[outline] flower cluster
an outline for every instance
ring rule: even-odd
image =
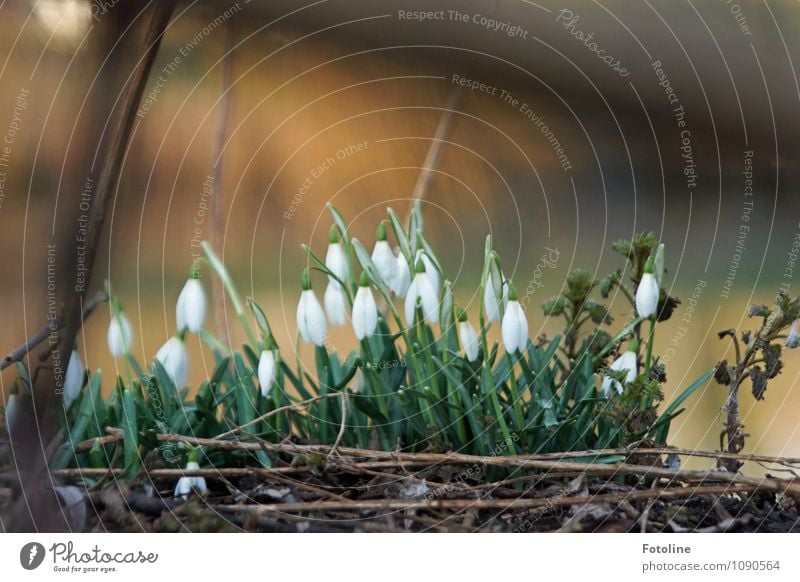
[[[486,238],[475,318],[454,300],[454,286],[425,235],[423,218],[417,207],[404,224],[391,209],[378,227],[371,251],[350,234],[342,216],[330,205],[332,223],[323,260],[307,247],[308,264],[302,271],[296,313],[297,337],[314,348],[314,371],[295,349],[296,366],[286,363],[263,309],[250,297],[243,302],[226,267],[206,243],[202,244],[208,267],[220,280],[248,339],[238,352],[204,328],[208,300],[195,268],[176,299],[175,332],[157,352],[148,370],[131,354],[134,332],[118,297],[109,292],[111,316],[107,335],[109,352],[128,364],[107,401],[102,402],[100,371],[86,373],[77,354],[73,354],[63,390],[70,440],[96,439],[90,451],[76,454],[67,442],[55,455],[53,466],[117,466],[130,476],[141,470],[145,451],[159,450],[165,462],[176,462],[162,450],[154,436],[162,432],[210,439],[232,434],[275,442],[288,438],[366,448],[378,443],[384,450],[456,450],[482,455],[491,454],[497,442],[510,442],[508,453],[568,451],[621,446],[647,438],[663,443],[678,404],[710,377],[706,374],[686,389],[660,416],[657,412],[664,366],[651,354],[656,323],[666,320],[678,302],[661,289],[664,249],[650,234],[615,243],[613,248],[627,259],[630,281],[623,281],[623,269],[596,281],[587,271],[577,270],[567,276],[562,294],[547,301],[544,315],[566,319],[563,335],[530,341],[528,317],[511,278],[505,273],[490,236]],[[195,334],[214,353],[215,371],[190,394],[188,357],[185,343],[187,334]],[[632,317],[613,338],[604,328],[613,322],[609,308],[591,296],[598,288],[604,299],[617,291],[630,301]],[[358,347],[343,358],[327,347],[329,326],[349,325]],[[232,452],[203,453],[202,458],[215,466],[253,462],[268,467],[273,461],[264,449],[244,459]],[[207,491],[205,481],[194,473],[181,479],[174,490],[177,498]],[[118,450],[99,441],[107,426],[119,427],[125,437]],[[19,405],[15,386],[6,409],[7,424],[12,425]],[[201,452],[190,448],[184,465],[190,470],[200,467]],[[321,303],[314,286],[317,277],[325,286]],[[490,339],[491,326],[499,326],[499,342]],[[587,334],[582,330],[589,322],[598,327]],[[644,336],[643,324],[649,323],[649,335]]]

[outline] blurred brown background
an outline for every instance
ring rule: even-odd
[[[217,121],[226,33],[234,34],[233,80],[222,184],[213,189],[225,213],[223,256],[244,295],[252,295],[265,307],[283,347],[292,345],[299,274],[305,262],[300,243],[309,243],[322,255],[330,221],[324,205],[331,200],[352,223],[353,233],[371,247],[375,227],[388,205],[403,213],[440,117],[461,78],[479,85],[466,92],[426,204],[427,231],[457,288],[460,301],[474,311],[484,236],[490,232],[520,290],[536,279],[528,310],[532,334],[555,331],[537,305],[559,290],[568,271],[580,265],[602,274],[620,265],[608,244],[642,230],[654,230],[667,245],[668,282],[684,301],[673,320],[659,327],[656,351],[674,347],[668,370],[670,393],[679,390],[721,358],[728,346],[715,337],[720,328],[748,326],[744,311],[751,302],[769,302],[781,283],[798,292],[787,254],[800,230],[800,203],[797,198],[800,24],[797,3],[677,3],[464,1],[460,2],[221,2],[180,3],[148,83],[91,289],[99,289],[109,276],[135,325],[138,357],[148,361],[174,329],[174,301],[192,262],[192,237],[211,237],[204,184],[213,173],[212,144]],[[0,298],[3,354],[42,327],[47,311],[47,244],[58,240],[58,269],[68,264],[86,178],[96,179],[97,163],[122,87],[131,71],[148,14],[145,2],[6,1],[1,7],[0,130],[6,145],[0,165],[0,234],[5,257]],[[788,351],[783,376],[771,382],[764,403],[744,397],[750,452],[800,456],[800,356]],[[713,384],[690,399],[688,410],[673,427],[673,444],[717,448],[723,389]],[[104,345],[108,314],[99,309],[78,341],[86,363],[111,375],[116,371]],[[204,378],[209,356],[192,337],[192,379]],[[332,343],[345,352],[356,344],[349,329],[333,332]],[[546,247],[559,250],[556,267],[535,271]],[[745,195],[745,156],[752,150],[752,197]],[[622,63],[624,76],[601,60],[596,49]],[[734,262],[732,290],[726,299],[722,292]],[[567,169],[555,153],[554,138],[570,163]],[[614,304],[620,320],[628,315],[621,297]],[[699,284],[702,290],[690,313],[688,299]],[[685,127],[677,127],[676,106],[683,106]],[[236,322],[230,322],[234,342],[244,339]],[[14,375],[7,369],[1,377],[4,391]],[[434,11],[423,23],[410,13]],[[669,103],[665,77],[678,101]]]

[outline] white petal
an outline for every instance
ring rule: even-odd
[[[484,308],[487,319],[490,322],[499,320],[500,316],[500,311],[498,302],[491,284],[488,281],[484,289]]]
[[[73,350],[68,364],[64,380],[62,397],[63,397],[64,406],[68,407],[79,395],[83,384],[84,368],[79,355],[77,351]]]
[[[649,318],[655,314],[657,308],[659,296],[659,288],[654,276],[648,273],[644,273],[637,289],[635,300],[637,313],[640,317]]]
[[[377,326],[377,307],[371,291],[368,287],[359,287],[354,300],[352,320],[354,331],[357,338],[361,340],[374,333]]]
[[[372,254],[372,260],[376,267],[378,273],[386,286],[391,286],[396,275],[398,267],[396,260],[387,241],[377,241]]]
[[[327,333],[325,316],[322,307],[311,289],[301,292],[301,297],[298,304],[297,319],[298,328],[304,340],[309,343],[313,343],[318,346],[323,346],[325,342]]]
[[[426,273],[417,273],[414,278],[408,290],[405,301],[405,314],[408,325],[413,325],[417,301],[418,297],[421,301],[422,310],[424,319],[431,324],[437,323],[439,311],[439,303],[438,298],[430,281]]]
[[[638,374],[638,370],[637,357],[635,353],[631,351],[626,351],[615,359],[609,366],[609,370],[617,372],[622,371],[626,371],[625,382],[628,383],[634,381]],[[616,389],[618,393],[622,393],[624,388],[622,384],[615,379],[608,377],[604,377],[602,384],[602,388],[603,392],[607,397],[610,393],[612,387]]]
[[[199,333],[203,326],[207,305],[205,294],[201,283],[198,279],[189,278],[183,288],[176,303],[176,321],[178,330],[182,330],[186,328],[193,333]]]
[[[479,351],[479,341],[478,336],[473,326],[467,321],[459,322],[459,337],[466,356],[469,362],[473,362],[477,359]]]
[[[425,269],[425,273],[428,277],[434,291],[434,293],[438,298],[441,286],[441,278],[440,274],[431,258],[426,253],[420,250],[417,253],[415,260],[415,265],[417,260],[421,259]]]
[[[518,333],[517,344],[520,352],[524,352],[527,348],[529,338],[528,333],[528,324],[526,316],[520,304],[515,301],[515,310],[517,314],[518,322]]]
[[[258,376],[260,384],[261,393],[263,397],[267,397],[275,380],[276,374],[275,358],[274,353],[270,350],[264,350],[261,354],[258,367]]]
[[[132,340],[132,332],[130,324],[124,313],[120,313],[112,317],[107,334],[107,339],[109,350],[114,358],[119,358],[129,351]]]
[[[612,393],[612,390],[616,390],[619,394],[623,394],[623,386],[616,380],[612,378],[608,377],[604,377],[601,385],[601,389],[605,397],[610,397]]]
[[[177,337],[173,336],[160,348],[156,355],[156,358],[165,370],[175,385],[176,389],[180,389],[186,385],[188,373],[188,356],[184,342]]]
[[[439,297],[436,288],[430,280],[429,276],[426,274],[419,274],[423,277],[418,285],[418,291],[422,300],[423,314],[428,323],[433,325],[438,322],[439,314]]]
[[[348,281],[348,274],[349,270],[348,263],[344,250],[340,243],[333,243],[328,246],[325,263],[327,268],[337,276],[340,280],[346,284]]]
[[[510,301],[503,317],[501,331],[504,345],[507,352],[512,353],[523,350],[527,347],[528,333],[528,326],[526,317],[518,301]]]
[[[345,292],[336,281],[331,280],[326,288],[324,296],[325,311],[329,321],[334,326],[340,326],[345,324],[347,316],[347,309]]]
[[[800,342],[800,332],[798,332],[798,320],[795,320],[792,325],[789,333],[786,340],[786,344],[788,348],[796,348]]]
[[[401,298],[406,298],[411,280],[409,265],[401,251],[395,259],[397,268],[396,271],[395,276],[391,284],[392,289],[397,296]]]
[[[208,491],[205,478],[201,476],[185,476],[180,478],[175,488],[174,496],[186,499],[193,490],[204,496]],[[187,462],[186,470],[190,471],[199,469],[198,463],[194,462]]]
[[[5,422],[7,431],[10,433],[14,432],[19,425],[21,413],[19,402],[17,394],[11,394],[7,400],[5,410]]]

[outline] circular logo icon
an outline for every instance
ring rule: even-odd
[[[45,549],[43,545],[37,542],[30,542],[23,546],[20,552],[20,562],[23,568],[27,570],[33,570],[41,565],[45,557]]]

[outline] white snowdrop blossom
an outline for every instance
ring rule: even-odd
[[[179,479],[174,491],[174,496],[186,500],[193,491],[204,497],[209,492],[206,483],[205,478],[201,476],[184,476]],[[190,453],[186,468],[187,471],[195,471],[200,469],[195,450]]]
[[[261,353],[258,366],[258,377],[260,385],[260,390],[263,397],[267,397],[272,388],[276,378],[276,370],[275,353],[270,349],[264,349]]]
[[[485,314],[488,322],[500,321],[502,312],[499,300],[502,295],[504,309],[508,302],[508,294],[509,286],[503,275],[498,263],[499,260],[492,254],[489,259],[489,266],[487,276],[484,287],[484,294],[483,298]]]
[[[509,298],[502,321],[501,333],[505,349],[509,353],[522,352],[527,349],[528,337],[528,323],[524,312],[518,300],[516,289],[512,286],[509,287]]]
[[[395,260],[396,262],[396,270],[395,275],[390,285],[395,295],[401,298],[406,298],[411,281],[410,269],[407,260],[401,251],[399,250]]]
[[[433,261],[426,252],[418,249],[415,261],[415,265],[418,260],[421,260],[425,268],[425,271],[433,287],[436,296],[438,297],[441,289],[441,276]]]
[[[320,347],[324,345],[327,335],[327,325],[324,313],[322,307],[312,289],[308,269],[306,269],[301,280],[302,290],[297,309],[297,325],[300,333],[305,342],[314,344]]]
[[[789,348],[796,348],[800,342],[800,333],[798,330],[798,321],[800,320],[795,320],[792,325],[786,339],[786,346]]]
[[[476,330],[468,320],[466,313],[463,309],[458,308],[458,331],[461,344],[468,361],[473,362],[478,358],[479,350],[479,339]]]
[[[125,314],[120,311],[112,315],[107,335],[107,340],[109,351],[114,358],[119,358],[129,352],[133,337],[131,326],[129,321]]]
[[[637,354],[631,348],[616,358],[609,366],[609,370],[615,372],[625,371],[626,373],[624,380],[627,383],[632,382],[637,377],[638,373]],[[606,397],[610,397],[612,393],[612,389],[617,391],[617,393],[622,394],[625,387],[619,381],[611,377],[607,376],[603,378],[601,387],[603,393]]]
[[[5,421],[6,429],[9,434],[13,433],[19,427],[21,420],[21,412],[16,384],[11,386],[11,391],[6,402],[5,409]]]
[[[405,300],[405,315],[408,325],[413,325],[415,317],[417,302],[420,301],[424,318],[429,324],[434,324],[438,321],[439,309],[439,300],[434,288],[429,278],[423,261],[419,260],[416,264],[416,274],[408,289]]]
[[[353,328],[357,339],[361,340],[373,334],[377,326],[378,316],[377,306],[373,295],[369,285],[369,280],[365,272],[362,272],[358,290],[354,299],[352,319]]]
[[[387,241],[386,230],[382,223],[378,229],[376,237],[376,243],[371,256],[373,262],[382,280],[386,286],[391,288],[398,271],[398,264],[392,251]]]
[[[338,239],[338,232],[335,226],[332,226],[329,235],[329,243],[326,256],[325,264],[328,269],[340,280],[346,284],[349,278],[349,269],[348,260],[342,245]],[[332,284],[339,285],[339,282],[330,276],[329,279]]]
[[[178,330],[188,329],[191,333],[199,333],[203,326],[207,308],[207,303],[205,293],[202,285],[199,279],[191,276],[186,282],[179,295],[176,305],[176,321]]]
[[[645,267],[645,271],[641,279],[637,288],[635,299],[637,314],[641,317],[646,318],[650,318],[656,313],[659,297],[659,286],[653,273],[654,260],[651,256],[647,261]]]
[[[79,396],[83,383],[84,373],[84,366],[77,351],[73,350],[71,354],[65,375],[62,391],[62,395],[64,406],[67,407]]]
[[[182,335],[179,334],[171,337],[165,343],[158,351],[155,358],[162,366],[172,381],[176,389],[182,389],[187,383],[189,365],[187,352]]]
[[[328,284],[323,299],[328,320],[332,326],[340,326],[346,324],[347,314],[347,299],[343,288],[335,281],[331,280]]]

